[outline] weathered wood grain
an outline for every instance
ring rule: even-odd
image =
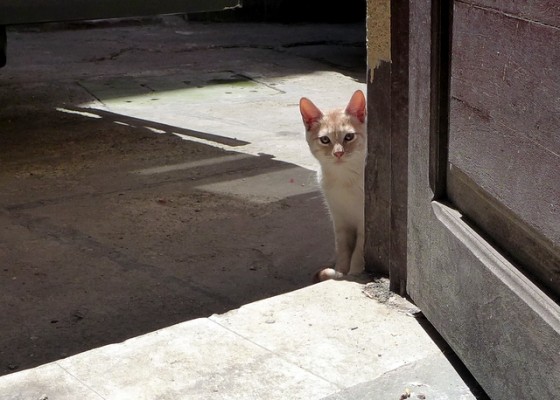
[[[442,48],[433,32],[440,24],[438,13],[434,11],[446,3],[442,0],[416,0],[410,2],[410,71],[408,201],[408,293],[465,364],[492,399],[530,399],[554,397],[560,389],[560,380],[553,378],[560,375],[560,307],[526,277],[478,231],[465,221],[464,216],[454,208],[445,205],[446,196],[436,196],[435,190],[442,190],[430,180],[430,166],[438,168],[444,167],[446,171],[433,171],[431,176],[446,175],[447,165],[429,162],[436,152],[445,152],[445,141],[437,136],[447,134],[436,98],[444,99],[440,84],[432,81],[446,74],[434,74],[434,60],[441,60],[444,55],[433,54]],[[452,128],[459,122],[453,120],[459,114],[450,114],[450,140],[457,144]],[[485,163],[487,155],[479,152],[470,156],[474,163]],[[485,10],[456,2],[455,12],[460,8],[490,12]],[[481,75],[487,71],[474,70],[468,72],[464,78]],[[454,148],[454,160],[461,156],[462,148],[458,146]],[[461,15],[455,13],[452,21],[461,23]],[[533,201],[539,201],[540,192],[533,194]],[[458,51],[458,44],[454,41],[451,50]],[[451,62],[455,69],[456,61],[454,53]],[[453,101],[452,112],[460,103]],[[502,40],[496,36],[484,40]],[[480,103],[487,107],[487,100]]]
[[[366,167],[366,244],[365,248],[366,264],[369,271],[375,273],[388,274],[390,279],[390,289],[402,295],[406,295],[407,219],[407,209],[408,187],[407,183],[408,155],[408,65],[409,9],[407,0],[391,1],[391,63],[383,62],[376,68],[373,81],[368,81],[368,161]]]
[[[365,174],[365,246],[364,253],[367,270],[375,274],[389,275],[391,243],[391,138],[391,64],[383,60],[375,71],[375,79],[368,83],[367,99],[368,109],[368,155]]]
[[[560,47],[553,43],[560,43],[560,29],[511,17],[501,13],[459,4],[455,8],[449,142],[449,159],[452,169],[460,172],[448,175],[449,197],[464,213],[500,246],[520,262],[526,272],[534,276],[556,296],[560,296],[560,71]],[[536,250],[533,243],[542,243],[543,251]],[[504,223],[496,224],[497,217]],[[462,174],[469,178],[461,179]]]
[[[556,0],[540,0],[536,1],[512,0],[460,0],[455,2],[485,9],[520,19],[557,27],[560,27],[560,3]]]
[[[409,39],[409,6],[407,0],[392,0],[391,5],[391,52],[392,56],[391,75],[391,248],[390,271],[390,289],[402,295],[406,294],[407,234],[408,166],[408,119],[409,49],[408,45]]]

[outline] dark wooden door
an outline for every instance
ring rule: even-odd
[[[477,0],[456,1],[410,0],[408,147],[408,211],[407,292],[460,357],[492,399],[553,399],[560,391],[560,155],[560,3],[554,0],[537,2]]]

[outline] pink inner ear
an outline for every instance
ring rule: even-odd
[[[307,130],[311,129],[312,125],[321,119],[323,115],[321,111],[307,98],[302,98],[300,101],[300,110],[304,124]]]
[[[364,95],[362,91],[357,90],[353,95],[346,109],[346,113],[355,116],[362,124],[365,120],[366,112],[366,100]]]

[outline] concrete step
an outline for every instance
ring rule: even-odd
[[[91,399],[137,400],[144,399],[378,399],[396,400],[406,398],[417,399],[476,399],[472,392],[415,316],[416,307],[397,296],[390,295],[385,290],[350,281],[329,281],[250,304],[224,314],[188,321],[118,343],[95,349],[31,369],[0,377],[0,398],[4,400]]]

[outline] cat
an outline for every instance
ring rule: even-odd
[[[323,113],[307,98],[301,98],[299,105],[306,133],[306,139],[312,154],[319,162],[320,168],[318,179],[332,219],[335,237],[336,262],[334,268],[324,268],[315,274],[315,282],[330,279],[340,279],[347,275],[358,275],[363,271],[364,265],[363,249],[364,245],[364,173],[367,150],[366,107],[366,100],[362,91],[358,90],[354,93],[345,109],[337,109]]]

